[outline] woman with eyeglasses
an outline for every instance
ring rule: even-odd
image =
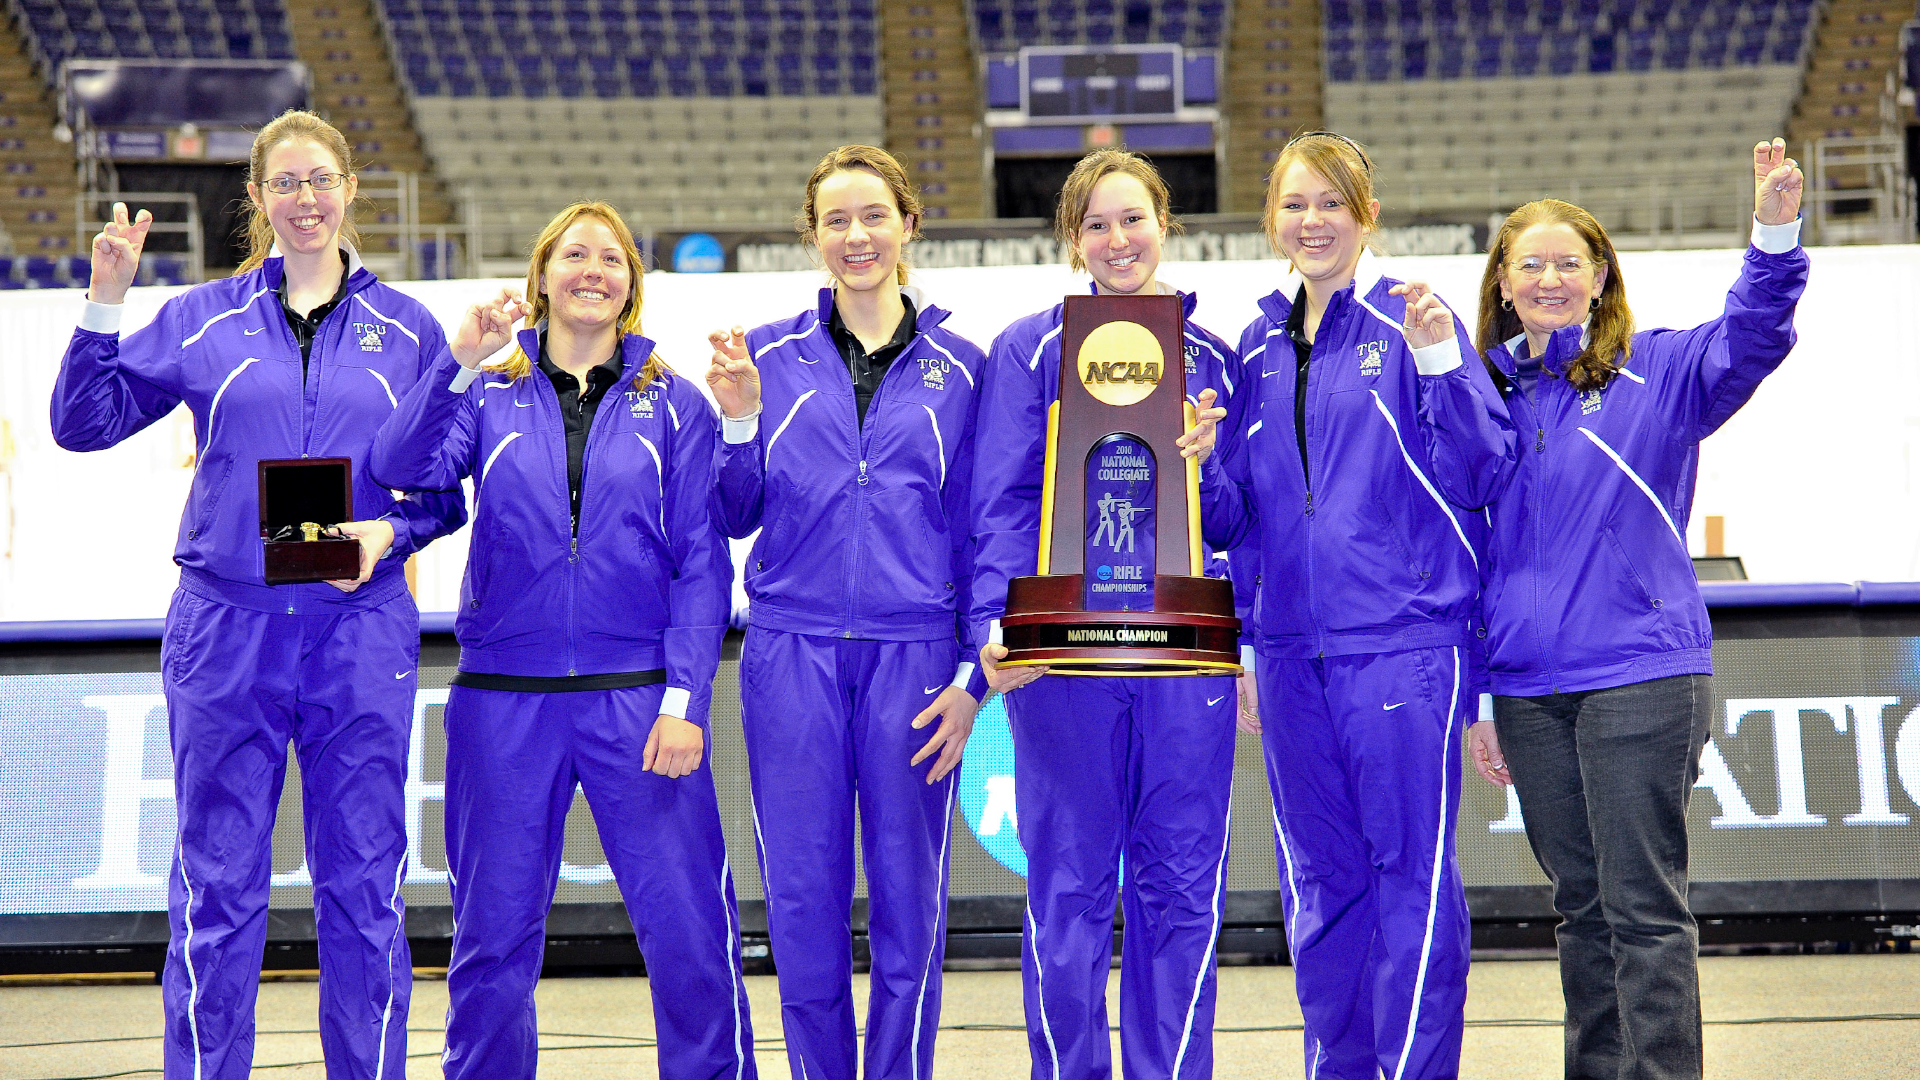
[[[1494,238],[1483,278],[1477,339],[1522,435],[1518,467],[1495,505],[1484,585],[1495,717],[1470,729],[1471,758],[1486,780],[1518,789],[1531,849],[1552,882],[1565,1010],[1565,1067],[1568,1078],[1700,1077],[1702,1068],[1696,925],[1688,908],[1687,806],[1711,720],[1712,627],[1695,579],[1686,541],[1700,442],[1731,418],[1794,347],[1793,313],[1806,282],[1809,258],[1797,245],[1803,176],[1777,139],[1755,145],[1753,237],[1721,316],[1691,330],[1635,330],[1618,261],[1605,229],[1586,210],[1554,199],[1530,203],[1511,213]]]
[[[797,226],[833,280],[806,311],[751,330],[715,331],[708,381],[725,419],[712,509],[725,534],[739,539],[760,530],[748,561],[749,622],[740,665],[742,712],[771,945],[779,976],[788,1059],[794,1078],[929,1077],[940,1010],[951,826],[959,762],[986,686],[961,635],[974,568],[967,514],[982,353],[944,324],[949,315],[908,282],[905,254],[923,212],[916,188],[896,159],[878,147],[848,144],[826,154],[809,177]],[[855,814],[867,887],[871,971],[862,1068],[851,981]]]
[[[1222,920],[1237,699],[1235,681],[1226,675],[1176,678],[1048,675],[1045,667],[998,667],[1008,652],[997,639],[1010,579],[1036,570],[1049,412],[1059,392],[1063,303],[1013,322],[995,339],[983,383],[973,531],[979,547],[971,621],[991,687],[1006,697],[1017,762],[1017,819],[1029,870],[1022,970],[1028,1033],[1036,1077],[1092,1078],[1112,1075],[1107,994],[1116,901],[1126,913],[1121,954],[1120,1041],[1127,1076],[1210,1077],[1215,990],[1214,946]],[[1240,360],[1225,342],[1191,320],[1198,298],[1157,280],[1163,245],[1174,222],[1169,188],[1151,162],[1133,153],[1103,149],[1083,157],[1062,186],[1054,232],[1099,295],[1178,295],[1183,305],[1182,391],[1197,408],[1205,409],[1240,383]],[[1211,573],[1222,573],[1224,560],[1208,559]],[[1159,468],[1185,468],[1178,458]]]
[[[583,790],[650,974],[662,1077],[754,1077],[751,1028],[740,968],[739,924],[707,744],[711,691],[727,620],[732,566],[706,509],[718,420],[695,384],[674,375],[641,332],[643,264],[631,232],[612,205],[580,201],[558,213],[534,240],[524,296],[508,291],[469,309],[446,351],[379,435],[372,463],[383,482],[456,491],[464,477],[475,483],[474,530],[456,628],[462,656],[446,703],[446,843],[454,921],[443,1071],[453,1080],[532,1080],[537,1064],[536,987],[575,789]],[[480,366],[510,343],[519,346],[502,363]]]
[[[1506,409],[1443,302],[1425,285],[1389,279],[1367,247],[1378,222],[1371,162],[1362,148],[1340,135],[1313,132],[1284,147],[1269,176],[1265,231],[1292,271],[1240,338],[1245,375],[1216,434],[1214,409],[1181,441],[1203,459],[1203,531],[1217,547],[1254,541],[1262,551],[1256,657],[1261,735],[1275,807],[1283,902],[1305,1028],[1306,1073],[1326,1077],[1449,1077],[1457,1074],[1468,961],[1468,915],[1453,846],[1459,798],[1460,742],[1477,697],[1469,646],[1480,577],[1469,512],[1490,502],[1513,466],[1514,435]]]
[[[88,303],[62,364],[51,407],[54,438],[70,451],[113,447],[185,404],[195,418],[196,467],[175,550],[182,577],[167,614],[162,659],[179,823],[168,892],[171,937],[163,977],[167,1075],[245,1078],[251,1067],[254,1007],[267,927],[274,825],[291,741],[298,757],[320,965],[320,1038],[330,1072],[366,1077],[399,1076],[404,1069],[411,972],[401,889],[408,867],[404,785],[416,690],[418,614],[401,569],[407,556],[466,521],[460,493],[396,495],[374,481],[366,462],[375,434],[445,345],[439,323],[421,304],[377,281],[357,256],[351,210],[357,185],[348,144],[339,131],[311,113],[290,111],[261,128],[249,160],[250,254],[235,276],[198,285],[168,300],[149,324],[121,339],[122,308],[153,218],[143,209],[130,222],[123,204],[93,242]],[[267,459],[350,458],[353,520],[336,526],[361,547],[358,578],[316,584],[268,585],[265,580],[257,463]]]

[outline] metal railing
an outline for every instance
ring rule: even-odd
[[[1906,243],[1915,241],[1915,182],[1908,172],[1905,133],[1900,118],[1893,73],[1889,71],[1878,106],[1878,133],[1868,135],[1819,137],[1805,142],[1802,163],[1806,178],[1802,215],[1810,243]],[[1843,205],[1852,213],[1841,213]]]
[[[122,192],[110,191],[85,191],[75,196],[75,253],[89,253],[93,234],[103,229],[108,218],[93,213],[101,206],[111,207],[114,202],[126,202],[130,207],[152,209],[173,204],[185,206],[185,221],[160,220],[157,213],[148,235],[186,235],[188,248],[184,254],[187,261],[186,281],[196,283],[205,280],[204,233],[196,197],[190,193],[168,192]],[[181,253],[154,251],[151,256],[172,256]]]
[[[1744,243],[1751,215],[1752,191],[1745,183],[1663,172],[1638,175],[1543,177],[1536,169],[1517,175],[1494,169],[1469,192],[1464,185],[1443,183],[1424,187],[1419,181],[1382,191],[1382,201],[1389,210],[1417,221],[1437,215],[1456,219],[1484,214],[1498,220],[1516,207],[1536,199],[1555,198],[1579,205],[1600,221],[1619,248],[1640,249],[1694,247]]]

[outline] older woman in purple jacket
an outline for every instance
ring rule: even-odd
[[[1553,199],[1516,209],[1496,235],[1484,275],[1477,340],[1522,436],[1517,470],[1491,512],[1492,537],[1483,570],[1494,717],[1468,730],[1473,761],[1486,780],[1519,789],[1531,848],[1553,883],[1566,1018],[1567,1077],[1700,1077],[1702,1069],[1696,926],[1687,906],[1686,807],[1708,730],[1712,632],[1685,543],[1700,441],[1730,418],[1793,348],[1793,313],[1809,264],[1797,241],[1802,174],[1778,139],[1754,147],[1755,219],[1752,242],[1722,316],[1691,330],[1634,331],[1617,260],[1605,231],[1585,210]]]

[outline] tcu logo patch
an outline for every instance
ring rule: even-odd
[[[1384,355],[1388,348],[1388,343],[1385,339],[1363,343],[1356,348],[1359,364],[1359,371],[1362,376],[1376,376],[1381,375]]]
[[[646,418],[650,419],[654,417],[654,403],[658,400],[659,390],[650,386],[643,390],[627,390],[625,394],[631,418]]]
[[[1197,374],[1197,359],[1200,353],[1200,347],[1189,342],[1185,347],[1185,374],[1192,375]]]
[[[944,356],[928,358],[919,358],[918,363],[921,370],[921,377],[925,388],[944,391],[946,378],[951,369],[951,363]]]
[[[384,352],[383,339],[389,329],[385,324],[370,322],[353,322],[352,328],[361,352]]]
[[[1602,405],[1602,392],[1598,389],[1592,389],[1582,393],[1579,397],[1582,415],[1587,415],[1598,411]]]

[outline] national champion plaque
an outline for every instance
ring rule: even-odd
[[[1175,442],[1193,422],[1194,405],[1186,399],[1182,303],[1178,296],[1078,295],[1064,301],[1059,396],[1049,411],[1037,574],[1010,580],[1001,639],[1009,654],[1001,665],[1044,665],[1059,675],[1237,675],[1239,620],[1235,618],[1231,583],[1202,575],[1197,463],[1182,458]]]

